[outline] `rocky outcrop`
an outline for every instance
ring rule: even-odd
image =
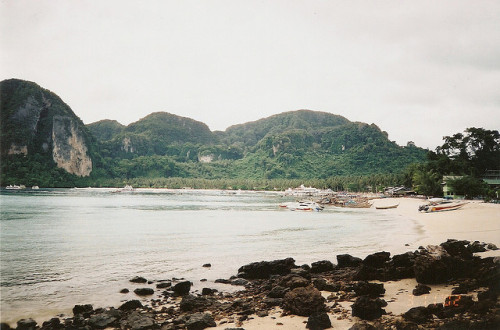
[[[88,150],[83,137],[78,128],[78,124],[69,117],[57,116],[53,116],[53,123],[52,136],[53,148],[52,153],[54,161],[60,169],[61,167],[69,173],[81,176],[89,176],[92,170],[92,161],[88,154]]]

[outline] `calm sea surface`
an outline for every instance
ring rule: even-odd
[[[138,298],[132,291],[138,286],[127,281],[138,274],[153,281],[182,277],[192,281],[198,291],[203,287],[219,287],[212,282],[219,278],[227,278],[236,274],[239,267],[250,262],[293,257],[298,265],[326,259],[336,263],[336,254],[348,253],[360,257],[383,250],[399,253],[407,250],[403,244],[413,242],[421,238],[421,232],[411,220],[396,216],[392,210],[326,208],[323,212],[294,212],[277,207],[280,203],[294,199],[276,193],[179,190],[141,190],[128,193],[114,193],[105,189],[56,189],[32,191],[2,191],[0,197],[1,319],[5,322],[14,322],[23,317],[32,317],[42,322],[57,314],[69,313],[75,304],[92,303],[94,307],[117,306],[123,301]],[[118,292],[127,287],[131,292],[125,295]],[[204,263],[212,263],[212,268],[202,268]],[[208,279],[202,284],[199,279]]]

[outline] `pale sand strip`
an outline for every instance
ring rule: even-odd
[[[418,211],[419,205],[427,204],[425,200],[410,198],[388,198],[382,199],[374,200],[374,206],[383,205],[393,205],[399,203],[398,208],[386,210],[376,210],[383,212],[393,212],[399,215],[415,220],[417,225],[422,228],[424,236],[421,240],[410,245],[409,250],[414,250],[420,245],[425,246],[429,244],[438,244],[445,241],[450,238],[492,243],[500,247],[500,204],[483,203],[478,201],[469,201],[465,206],[458,210],[433,213],[422,213]]]

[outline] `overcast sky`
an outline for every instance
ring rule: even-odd
[[[0,0],[0,79],[15,78],[33,81],[59,95],[85,123],[114,118],[124,125],[136,121],[152,112],[164,111],[204,122],[213,130],[223,130],[231,125],[252,121],[289,110],[308,109],[339,114],[350,120],[376,124],[389,133],[389,138],[402,145],[411,140],[419,146],[432,149],[441,144],[443,136],[461,132],[468,127],[500,128],[500,1],[400,1],[269,1],[207,0],[151,1],[100,0],[95,1],[46,0]]]

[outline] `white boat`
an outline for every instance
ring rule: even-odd
[[[443,201],[445,202],[437,203],[431,203],[428,205],[422,205],[418,208],[420,212],[431,213],[436,212],[449,211],[456,210],[462,208],[465,204],[466,206],[467,202],[449,202]]]
[[[118,189],[114,191],[111,192],[113,193],[130,192],[133,192],[135,189],[130,185],[126,185],[124,188]]]
[[[39,186],[35,185],[36,186],[32,186],[31,189],[34,190],[39,190]]]
[[[19,190],[27,188],[23,185],[10,185],[5,188],[8,190]]]
[[[383,210],[386,209],[393,209],[398,207],[399,206],[399,202],[398,204],[386,206],[377,206],[374,208]]]
[[[298,202],[294,202],[282,204],[280,204],[280,207],[287,208],[292,211],[320,211],[324,209],[324,207],[312,201],[300,201]]]

